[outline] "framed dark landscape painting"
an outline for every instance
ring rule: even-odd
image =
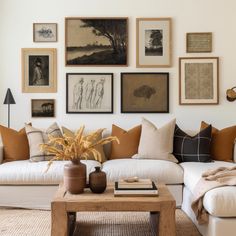
[[[128,55],[128,18],[91,18],[73,17],[69,17],[65,19],[65,62],[66,66],[127,66]]]
[[[56,52],[56,48],[23,48],[22,51],[22,93],[55,93],[57,90],[57,79]]]
[[[136,52],[137,50],[136,59],[136,66],[146,68],[151,67],[149,68],[162,67],[171,67],[171,18],[136,18]]]
[[[66,78],[66,113],[113,113],[113,73],[67,73]]]
[[[169,73],[121,73],[121,112],[124,113],[169,113]]]
[[[55,100],[53,99],[32,99],[31,102],[31,114],[32,118],[40,118],[45,117],[43,118],[55,117]]]

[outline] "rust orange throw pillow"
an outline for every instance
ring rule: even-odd
[[[27,136],[24,128],[18,131],[5,127],[0,125],[0,131],[4,148],[4,162],[23,160],[29,159],[29,146]]]
[[[212,134],[211,149],[211,153],[212,159],[220,161],[233,161],[233,154],[234,146],[234,142],[236,138],[236,126],[230,126],[232,127],[228,127],[221,130],[215,129],[217,128],[212,127]],[[201,129],[202,129],[206,128],[209,124],[206,123],[202,121],[201,124]]]
[[[141,131],[141,125],[135,127],[127,131],[113,124],[112,127],[112,136],[116,136],[119,139],[120,143],[114,142],[111,143],[111,152],[110,159],[115,159],[130,158],[135,154],[138,152],[138,148],[140,139]]]

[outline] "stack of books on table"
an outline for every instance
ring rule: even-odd
[[[122,180],[115,182],[115,186],[114,193],[115,196],[157,196],[158,194],[158,190],[154,182],[149,179],[138,179],[137,181],[133,182],[128,182],[124,180]]]

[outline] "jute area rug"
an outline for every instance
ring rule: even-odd
[[[149,214],[141,212],[101,212],[103,213],[96,212],[80,213],[76,216],[78,221],[74,235],[75,236],[154,236],[152,229],[149,223]],[[15,209],[0,209],[0,235],[3,236],[50,236],[50,226],[51,220],[50,211],[29,210]],[[200,235],[196,228],[189,218],[180,210],[176,210],[176,235],[179,236],[201,236]]]

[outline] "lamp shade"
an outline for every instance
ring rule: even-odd
[[[3,105],[4,104],[15,104],[15,100],[14,99],[10,89],[8,87],[7,91],[4,101]]]

